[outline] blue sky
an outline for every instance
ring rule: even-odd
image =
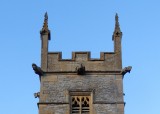
[[[123,33],[122,41],[123,59],[123,67],[131,65],[133,68],[130,74],[126,74],[124,78],[124,89],[126,106],[125,107],[125,114],[159,114],[160,90],[160,60],[160,52],[158,51],[160,48],[160,13],[159,0],[142,0],[140,1],[136,0],[132,1],[122,0],[51,0],[28,0],[24,1],[20,0],[1,0],[0,13],[1,17],[0,18],[0,53],[1,51],[0,62],[1,75],[0,84],[0,97],[1,101],[0,106],[0,110],[1,114],[38,114],[38,108],[36,104],[39,100],[34,98],[33,93],[38,92],[39,90],[39,79],[34,73],[31,66],[32,62],[40,66],[40,55],[41,41],[39,32],[43,24],[44,14],[47,10],[49,18],[49,27],[51,31],[51,40],[49,46],[50,51],[63,51],[63,58],[71,58],[71,51],[91,51],[92,57],[95,58],[99,58],[100,54],[99,53],[104,51],[108,52],[113,51],[113,47],[112,36],[114,28],[115,14],[118,13],[121,30]]]

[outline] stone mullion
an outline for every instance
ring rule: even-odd
[[[79,96],[80,100],[80,114],[82,114],[82,96]]]

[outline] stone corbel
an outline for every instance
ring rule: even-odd
[[[39,75],[39,76],[43,75],[43,73],[42,69],[35,64],[33,62],[32,67],[35,73]]]
[[[121,74],[124,76],[126,73],[130,73],[130,72],[132,68],[132,66],[127,66],[129,67],[125,67],[125,68],[121,70]]]

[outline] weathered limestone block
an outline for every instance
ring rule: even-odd
[[[69,105],[67,104],[59,104],[57,105],[52,104],[48,105],[42,105],[38,108],[40,108],[40,113],[38,114],[70,114],[69,109]]]
[[[93,106],[94,114],[117,114],[117,105],[115,104],[94,104]]]

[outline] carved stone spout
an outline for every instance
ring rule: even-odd
[[[84,67],[81,63],[80,67],[76,67],[77,74],[80,75],[84,75],[85,73],[85,65]]]
[[[34,93],[34,97],[37,98],[41,97],[40,96],[40,92],[36,92],[38,93]]]
[[[126,68],[122,69],[121,73],[123,76],[128,72],[129,74],[132,68],[132,66],[127,66],[129,67],[124,67]]]
[[[35,73],[39,75],[39,76],[43,75],[43,73],[42,69],[35,64],[33,62],[32,67]]]

